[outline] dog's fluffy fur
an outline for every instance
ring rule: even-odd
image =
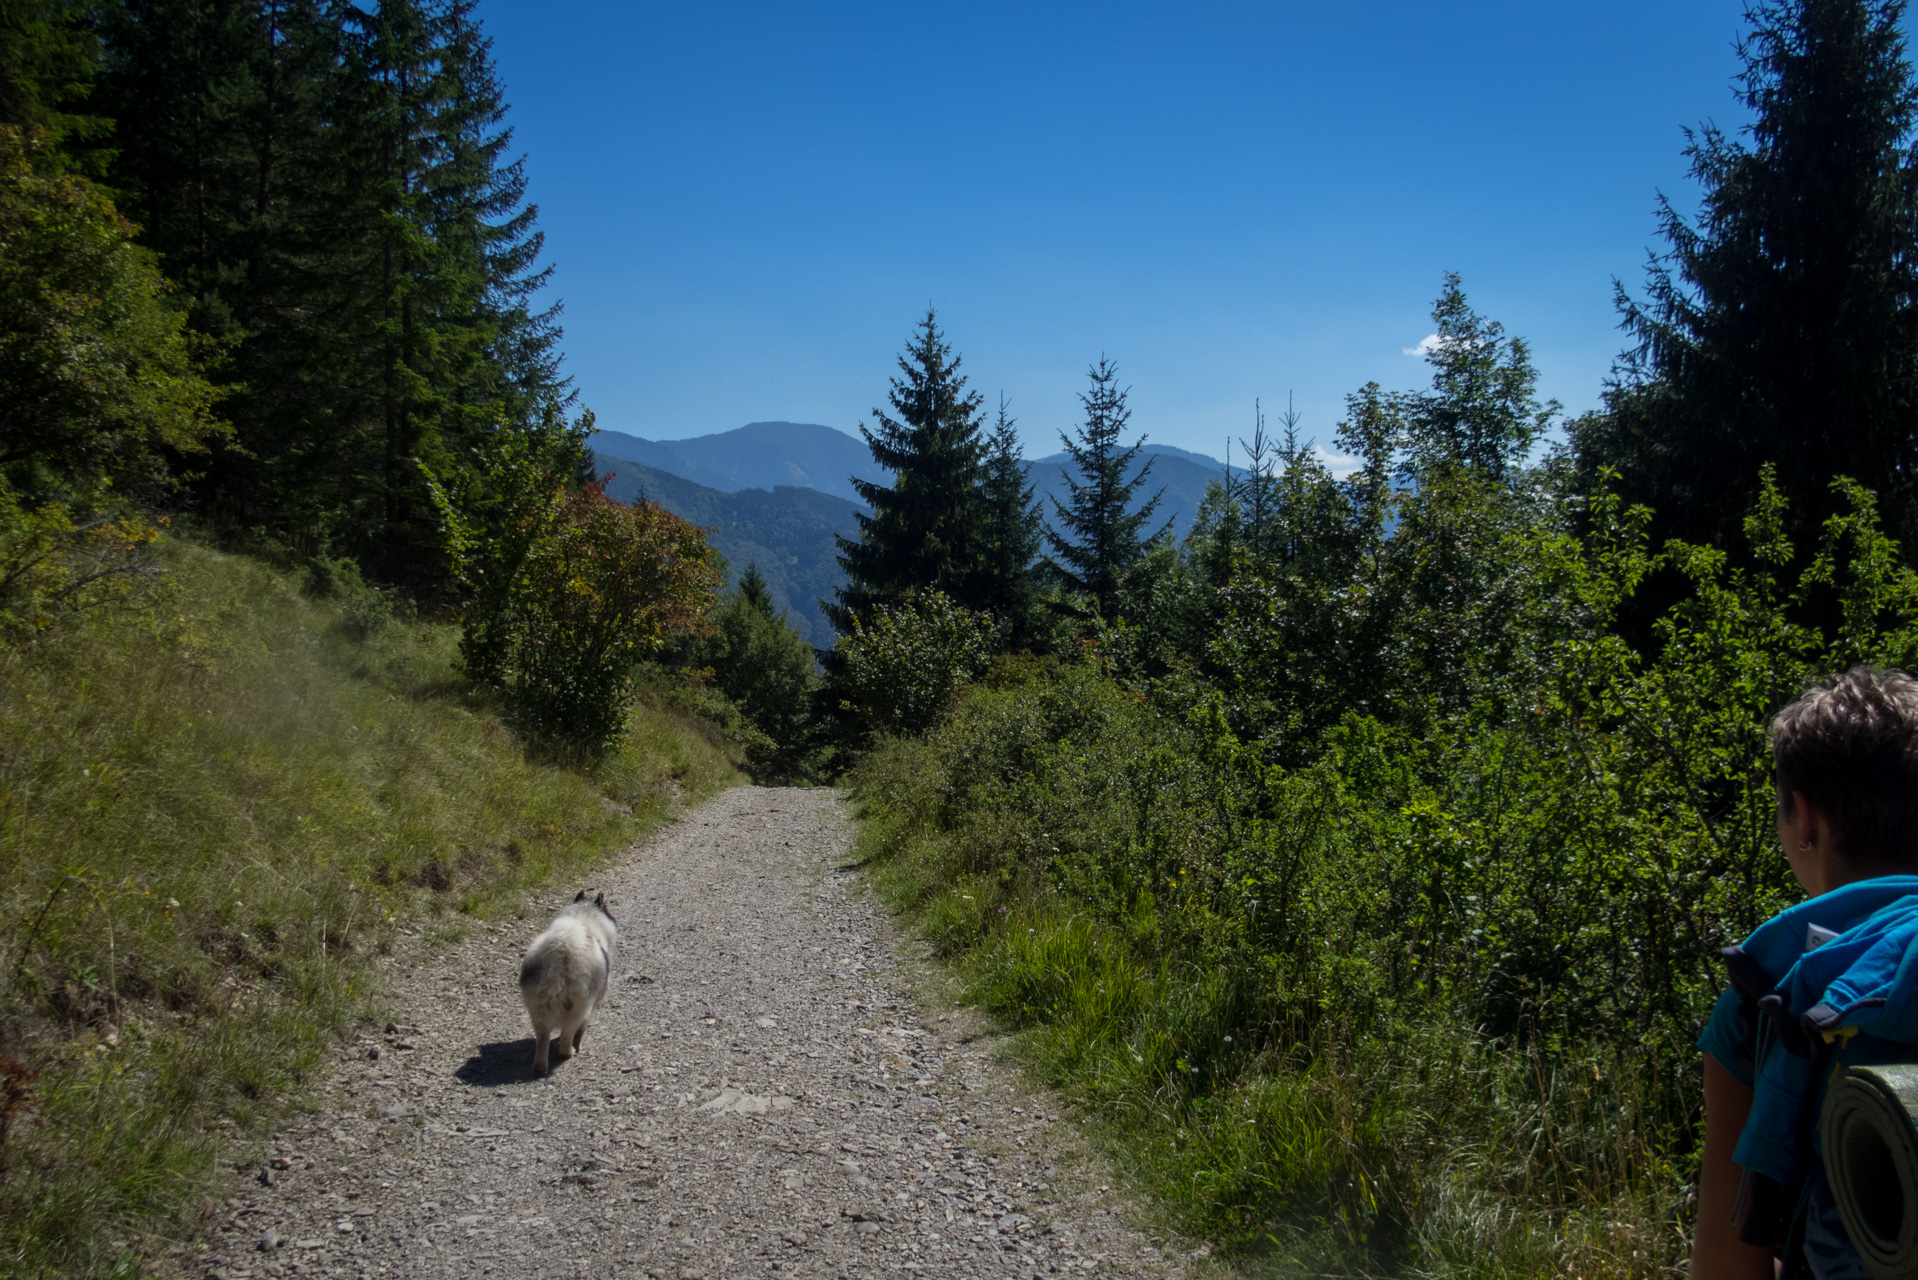
[[[572,903],[560,911],[550,926],[532,942],[521,966],[520,987],[535,1036],[534,1075],[544,1075],[548,1068],[548,1040],[556,1029],[559,1034],[558,1059],[566,1060],[579,1050],[592,1012],[606,996],[617,950],[617,924],[607,909],[603,892],[589,903],[583,889]]]

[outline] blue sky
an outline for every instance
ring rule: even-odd
[[[1109,353],[1131,388],[1134,425],[1153,440],[1214,454],[1250,427],[1254,397],[1281,405],[1291,391],[1308,434],[1328,444],[1346,394],[1371,378],[1396,389],[1426,381],[1416,355],[1444,270],[1460,270],[1475,308],[1532,341],[1544,391],[1575,411],[1593,406],[1619,344],[1611,279],[1639,285],[1661,188],[1689,209],[1682,127],[1742,122],[1731,93],[1743,0],[1486,3],[770,5],[483,1],[566,309],[568,368],[604,427],[660,439],[702,434],[774,418],[853,428],[883,399],[894,356],[931,302],[980,390],[1008,395],[1031,454],[1048,454],[1075,420],[1088,362]]]

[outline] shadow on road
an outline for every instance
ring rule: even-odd
[[[534,1046],[532,1038],[528,1036],[514,1041],[485,1043],[479,1046],[476,1055],[469,1058],[454,1073],[456,1078],[468,1085],[484,1087],[534,1081],[531,1069]],[[559,1068],[563,1063],[555,1056],[550,1059],[549,1070]]]

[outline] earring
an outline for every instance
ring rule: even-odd
[[[1812,846],[1810,842],[1806,841],[1801,841],[1798,847],[1801,852],[1805,852],[1810,850]]]

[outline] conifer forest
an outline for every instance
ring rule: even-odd
[[[1166,522],[1120,352],[1088,362],[1063,499],[1037,499],[1010,401],[983,382],[938,311],[898,317],[899,353],[875,352],[865,442],[890,483],[858,479],[858,529],[840,540],[833,645],[815,650],[774,607],[759,566],[723,563],[700,528],[649,501],[615,502],[589,451],[594,418],[567,376],[545,245],[477,0],[0,0],[0,1032],[0,1273],[26,1275],[175,1274],[175,1261],[98,1244],[100,1221],[190,1241],[229,1143],[299,1092],[352,1012],[379,929],[430,902],[465,913],[609,851],[670,803],[742,780],[849,789],[879,890],[1085,1122],[1165,1219],[1252,1275],[1668,1277],[1685,1273],[1701,1152],[1699,1031],[1725,981],[1718,951],[1800,896],[1778,847],[1767,722],[1813,680],[1859,663],[1918,669],[1918,94],[1901,0],[1754,0],[1735,86],[1751,128],[1689,135],[1697,207],[1660,203],[1649,270],[1617,290],[1623,346],[1598,408],[1572,416],[1541,395],[1532,346],[1474,305],[1466,278],[1437,278],[1420,387],[1353,387],[1336,424],[1256,416],[1187,530]],[[262,875],[260,920],[165,887],[185,867],[208,882]],[[287,710],[331,688],[337,718]],[[328,795],[350,816],[313,836]],[[392,773],[345,759],[350,738]]]

